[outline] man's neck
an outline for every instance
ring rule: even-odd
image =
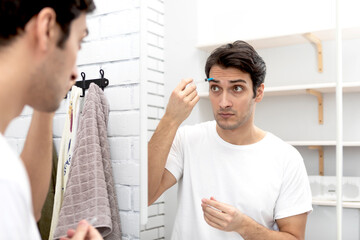
[[[266,132],[257,127],[252,123],[251,123],[244,125],[237,128],[233,130],[226,130],[219,127],[219,125],[216,125],[216,130],[219,136],[225,141],[232,144],[237,145],[246,145],[253,144],[260,141],[261,140],[265,137],[266,133]]]

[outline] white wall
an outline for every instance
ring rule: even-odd
[[[334,25],[335,20],[332,16],[332,1],[326,0],[321,0],[315,1],[309,0],[297,1],[275,0],[270,1],[256,0],[251,1],[241,0],[227,0],[223,1],[209,0],[198,0],[202,10],[199,13],[198,23],[200,27],[198,37],[198,44],[208,44],[232,41],[236,39],[241,39],[245,40],[292,34],[309,31],[313,31],[321,29],[327,29]],[[319,13],[323,13],[319,18]],[[286,24],[283,23],[286,19]]]
[[[139,35],[140,27],[139,0],[96,0],[97,9],[95,13],[88,17],[88,26],[90,34],[85,40],[77,62],[79,73],[85,71],[87,79],[100,78],[99,72],[100,68],[104,69],[105,77],[109,79],[110,83],[104,91],[110,105],[108,132],[115,183],[118,199],[123,240],[134,240],[140,238],[139,205],[139,88],[140,76],[139,53],[140,40]],[[20,153],[22,148],[31,117],[31,109],[25,109],[21,116],[12,123],[6,133],[7,138],[15,149]],[[64,100],[54,119],[54,140],[58,150],[60,143],[68,101]]]
[[[273,37],[308,32],[324,30],[335,28],[335,0],[319,0],[315,1],[309,0],[296,1],[278,0],[267,1],[261,0],[254,0],[250,1],[242,0],[226,0],[222,1],[212,0],[198,0],[198,10],[197,23],[200,27],[197,33],[198,36],[197,45],[212,45],[239,39],[246,40]],[[342,22],[344,27],[350,28],[355,26],[359,26],[360,21],[357,12],[360,7],[360,2],[356,0],[341,0],[341,6]]]
[[[283,23],[293,14],[302,16],[292,18],[300,24],[307,21],[307,16],[317,16],[311,7],[317,6],[326,11],[331,11],[326,19],[317,19],[333,25],[335,16],[331,1],[320,1],[316,3],[307,1],[297,2],[291,7],[292,11],[283,8],[291,3],[283,5],[272,4],[280,1],[267,1],[263,4],[251,1],[211,1],[203,0],[193,1],[187,0],[179,2],[173,1],[165,2],[166,10],[166,44],[167,50],[165,54],[165,95],[166,103],[171,93],[182,77],[192,77],[201,82],[205,75],[203,70],[206,58],[209,54],[197,49],[196,46],[210,44],[224,40],[233,41],[241,38],[246,30],[251,31],[252,37],[264,37],[272,31],[263,33],[261,29],[267,26],[278,35],[284,35],[284,29],[277,30],[277,27],[294,27]],[[272,97],[266,98],[257,106],[256,115],[256,124],[266,130],[270,131],[286,140],[335,140],[335,96],[330,94],[324,94],[324,125],[319,126],[317,118],[317,101],[315,97],[309,96],[279,97]],[[265,86],[275,86],[330,82],[334,82],[336,77],[335,69],[335,45],[334,41],[323,42],[324,70],[321,74],[317,72],[317,66],[315,48],[310,43],[269,49],[262,49],[258,51],[265,61],[268,67],[268,72],[265,82]],[[306,239],[312,240],[325,239],[336,239],[336,211],[334,207],[314,206],[314,210],[307,220]],[[360,102],[360,94],[344,94],[344,140],[360,140],[360,113],[356,103]],[[344,81],[359,81],[360,61],[360,40],[346,40],[344,44]],[[343,240],[360,239],[359,226],[359,209],[344,209],[343,222]],[[166,239],[170,239],[177,203],[175,186],[165,194],[165,213],[166,221],[165,225]],[[359,148],[344,148],[344,176],[360,176]],[[213,119],[209,100],[202,98],[184,125]],[[318,152],[304,147],[297,148],[303,156],[308,173],[314,175],[318,174]],[[325,147],[325,175],[335,175],[335,147]],[[352,14],[358,3],[354,1],[348,1],[344,9],[348,19],[357,15]],[[252,28],[240,28],[245,22],[253,24],[265,23]],[[300,31],[309,31],[309,28],[300,25],[295,28]],[[303,11],[294,12],[299,4],[304,7]],[[267,14],[265,18],[258,6],[268,6],[262,8]],[[234,19],[233,24],[225,24],[228,19]],[[301,127],[306,125],[306,132]],[[244,20],[238,24],[237,19]],[[209,7],[216,6],[215,10]],[[248,4],[254,7],[249,8]]]

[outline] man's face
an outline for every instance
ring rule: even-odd
[[[69,36],[61,49],[57,44],[57,40],[53,42],[52,47],[40,68],[38,70],[34,80],[35,85],[33,86],[37,88],[34,92],[38,100],[34,100],[34,108],[41,111],[51,112],[57,109],[61,101],[77,79],[77,74],[76,61],[78,52],[80,49],[83,38],[87,35],[88,31],[86,25],[86,14],[83,13],[71,23]],[[60,27],[58,27],[59,38],[61,33]]]
[[[223,68],[215,64],[210,70],[209,77],[215,79],[210,81],[209,82],[209,95],[213,110],[214,116],[218,126],[222,129],[227,130],[234,130],[253,120],[254,105],[258,98],[254,98],[253,86],[250,74],[241,71],[241,70],[231,67],[227,68]]]

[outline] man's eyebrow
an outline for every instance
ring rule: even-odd
[[[230,80],[230,83],[239,83],[240,82],[247,83],[245,80],[241,79],[238,79],[234,80]],[[215,79],[211,79],[210,81],[209,79],[209,82],[220,83],[220,81]]]
[[[230,80],[230,83],[236,83],[240,82],[247,83],[245,80],[241,79],[236,79],[238,80]]]
[[[212,79],[207,81],[210,81],[208,82],[220,83],[220,81],[218,80]]]

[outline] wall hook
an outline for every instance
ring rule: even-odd
[[[83,92],[81,96],[79,97],[85,97],[85,91],[86,87],[85,82],[85,78],[86,76],[84,72],[81,73],[82,78],[81,85],[82,83],[81,89],[82,87],[82,92]]]
[[[97,79],[84,80],[86,79],[86,76],[84,72],[81,73],[82,79],[82,81],[78,81],[74,84],[78,87],[82,88],[83,94],[79,97],[85,97],[85,90],[89,88],[90,84],[93,83],[97,84],[102,90],[109,85],[109,80],[105,78],[104,79],[104,74],[105,74],[103,69],[100,69],[99,73],[100,71],[101,78]]]

